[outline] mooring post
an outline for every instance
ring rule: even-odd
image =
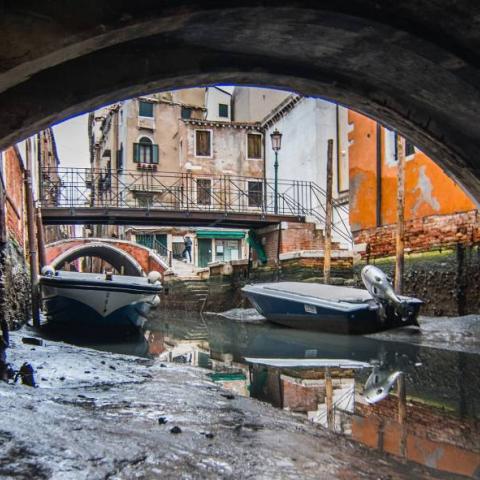
[[[334,430],[334,421],[333,398],[333,387],[331,374],[329,369],[327,367],[325,370],[325,389],[326,395],[325,400],[326,398],[327,421],[327,425],[329,429]]]
[[[24,180],[26,203],[27,218],[28,240],[30,264],[32,315],[33,324],[36,328],[40,326],[39,299],[39,292],[38,279],[39,273],[35,229],[35,218],[32,185],[32,179],[31,174],[32,170],[31,147],[31,143],[30,139],[26,139],[26,167]]]
[[[404,218],[405,196],[405,167],[404,140],[395,132],[397,164],[397,215],[396,238],[396,252],[395,275],[394,287],[397,294],[403,294],[404,261],[404,245],[405,229]]]
[[[332,226],[333,204],[333,139],[329,139],[328,142],[326,171],[326,191],[325,224],[324,264],[324,283],[329,284],[331,279],[330,275],[331,271],[331,234]]]

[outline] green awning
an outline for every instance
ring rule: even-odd
[[[217,373],[211,373],[207,375],[215,382],[229,381],[242,380],[246,380],[246,375],[240,372],[229,373],[225,372],[219,372]]]
[[[211,238],[220,239],[243,239],[245,236],[245,232],[241,231],[223,231],[201,230],[197,230],[197,238],[206,238],[213,239]]]

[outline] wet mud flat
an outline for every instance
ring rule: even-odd
[[[33,388],[18,384],[0,383],[0,478],[31,479],[88,479],[177,478],[181,479],[230,478],[272,479],[281,478],[401,479],[424,478],[457,478],[415,464],[397,461],[393,457],[383,456],[293,415],[256,400],[234,395],[208,380],[203,369],[165,363],[155,360],[115,354],[49,341],[37,346],[22,344],[22,337],[31,332],[19,331],[12,334],[8,359],[16,368],[28,360],[35,369],[38,388]]]

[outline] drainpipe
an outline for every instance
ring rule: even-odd
[[[266,214],[267,200],[267,176],[266,151],[266,136],[267,128],[266,126],[263,130],[263,137],[262,141],[263,145],[263,182],[264,180],[263,187],[263,197],[264,195],[263,203],[264,207],[263,208]],[[248,149],[248,144],[247,147]]]
[[[376,226],[379,227],[382,225],[382,211],[381,213],[382,205],[382,160],[382,129],[381,125],[377,122],[376,131]]]

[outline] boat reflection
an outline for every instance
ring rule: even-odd
[[[195,315],[190,312],[158,312],[146,331],[150,353],[165,361],[182,362],[209,369],[209,377],[215,382],[240,395],[248,395],[292,412],[373,448],[448,472],[472,476],[480,464],[480,436],[478,425],[480,417],[478,359],[476,355],[430,348],[407,343],[381,340],[373,337],[353,337],[289,329],[263,322],[257,315],[247,311],[235,311],[227,314]]]

